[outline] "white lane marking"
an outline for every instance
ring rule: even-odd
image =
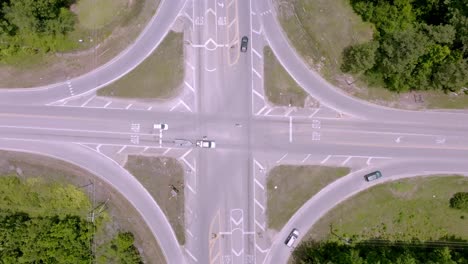
[[[144,147],[143,151],[140,153],[143,153],[147,151],[149,147]]]
[[[216,16],[216,15],[215,11],[211,8],[208,8],[205,12],[205,14],[210,13],[211,13]]]
[[[254,53],[260,58],[262,58],[262,55],[253,48],[252,49],[253,53]]]
[[[186,153],[184,153],[181,157],[181,159],[184,159],[190,152],[191,154],[192,149],[188,149],[190,150],[186,151]]]
[[[172,111],[176,108],[182,103],[180,101],[176,104],[171,108],[170,107],[170,111]]]
[[[254,177],[254,182],[263,190],[264,190],[264,186],[255,178]]]
[[[212,69],[210,69],[206,67],[205,66],[205,70],[209,72],[213,72],[217,70],[217,68],[216,67]]]
[[[254,198],[254,200],[255,204],[256,204],[262,209],[262,213],[266,212],[265,211],[264,205],[263,207],[260,202],[257,202],[259,201]]]
[[[196,193],[194,189],[189,185],[191,184],[186,183],[185,186],[187,186],[187,187],[192,193],[196,195]]]
[[[193,20],[192,17],[190,17],[184,10],[184,15],[183,16],[189,19],[192,24],[193,24]]]
[[[96,149],[98,153],[101,153],[100,149],[102,146],[102,144],[99,144]]]
[[[325,159],[320,162],[322,164],[323,164],[328,161],[331,157],[331,155],[328,155]]]
[[[398,137],[395,141],[396,143],[400,143],[401,141],[402,136]]]
[[[168,149],[164,151],[162,155],[166,155],[171,149],[172,148],[168,148]]]
[[[302,161],[303,164],[306,160],[308,160],[308,159],[311,155],[312,154],[308,154]]]
[[[366,162],[367,165],[369,166],[371,162],[371,160],[374,158],[370,157],[369,157]]]
[[[126,135],[132,135],[135,133],[131,132],[116,132],[110,131],[90,130],[78,129],[58,128],[50,128],[42,127],[22,126],[16,126],[0,125],[0,129],[1,128],[30,129],[37,130],[41,130],[62,131],[80,132],[87,133],[103,133],[107,134]],[[151,136],[154,134],[148,133],[139,133],[140,136]]]
[[[107,108],[112,102],[113,101],[108,101],[103,107],[103,108]]]
[[[345,165],[352,157],[353,156],[350,156],[346,158],[347,159],[343,161],[341,165]]]
[[[266,253],[270,250],[268,248],[264,250],[261,248],[256,244],[255,245],[255,246],[257,249],[258,250],[262,253]]]
[[[279,163],[289,154],[288,153],[284,154],[278,161],[275,162],[278,163]]]
[[[290,115],[289,120],[289,142],[291,143],[293,139],[292,138],[292,118]]]
[[[262,170],[264,170],[264,168],[258,161],[254,159],[254,163]]]
[[[258,111],[255,115],[258,115],[265,110],[268,106],[266,105]]]
[[[126,147],[127,146],[122,146],[121,149],[116,153],[119,154],[126,148]]]
[[[314,116],[319,112],[320,108],[318,108],[308,117],[311,118]]]
[[[184,81],[185,85],[193,92],[195,92],[194,88],[186,81]]]
[[[195,70],[195,68],[189,61],[186,61],[186,64],[193,70],[191,71]]]
[[[229,23],[228,28],[229,28],[238,20],[235,18]]]
[[[265,227],[264,223],[263,225],[259,223],[255,218],[254,220],[255,224],[260,227],[261,230],[262,228],[262,231],[265,231]]]
[[[133,104],[129,104],[125,109],[129,109]]]
[[[183,104],[181,105],[183,105],[191,112],[193,112],[189,106],[182,100],[179,101]]]
[[[198,262],[197,258],[195,258],[195,257],[186,247],[185,249],[186,253],[196,262]]]
[[[187,228],[186,229],[187,234],[188,234],[193,238],[194,237],[191,231]]]
[[[252,32],[256,34],[261,35],[263,31],[262,25],[258,31],[257,31],[252,28]]]
[[[260,73],[258,73],[253,67],[252,70],[261,80],[262,76],[261,77]]]
[[[264,96],[262,95],[254,89],[252,90],[254,94],[261,98],[263,100],[264,100]]]
[[[243,253],[244,249],[240,249],[242,250],[238,252],[236,252],[233,248],[232,251],[234,254],[235,255],[238,257]]]
[[[265,116],[267,116],[270,112],[274,110],[274,108],[270,108],[264,115]]]
[[[151,106],[147,108],[147,112],[148,111],[152,110],[153,106]]]
[[[89,103],[89,102],[95,98],[95,96],[92,96],[82,104],[81,107],[83,107]]]
[[[285,117],[289,116],[292,112],[296,110],[295,108],[291,108],[290,110],[289,108],[285,115]]]

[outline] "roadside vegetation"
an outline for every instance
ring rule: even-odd
[[[175,233],[178,240],[181,245],[185,244],[185,221],[184,214],[185,210],[184,203],[185,199],[184,194],[184,173],[182,165],[176,159],[167,157],[134,156],[129,156],[125,167],[134,175],[152,196],[158,204],[168,219]]]
[[[278,61],[275,56],[270,47],[264,47],[264,66],[265,94],[269,102],[270,102],[276,105],[287,106],[304,107],[306,103],[307,94],[292,78]]]
[[[115,190],[88,172],[68,163],[42,156],[17,152],[0,151],[0,240],[4,251],[0,251],[0,259],[9,263],[49,263],[130,263],[166,263],[160,248],[139,213]]]
[[[468,214],[464,210],[451,208],[455,206],[463,207],[465,198],[457,199],[456,193],[466,191],[468,187],[468,178],[460,176],[440,177],[433,176],[404,179],[379,185],[358,194],[334,208],[317,222],[307,236],[314,240],[332,239],[343,238],[356,240],[381,239],[392,241],[410,241],[414,239],[421,241],[434,241],[455,236],[461,239],[468,240],[468,233],[467,224]]]
[[[280,165],[270,170],[267,179],[267,207],[268,227],[279,231],[284,225],[294,214],[301,206],[327,185],[337,179],[348,174],[350,170],[344,167],[308,166]]]
[[[17,0],[15,1],[0,1],[5,4],[0,5],[0,87],[4,88],[27,87],[49,84],[77,76],[94,69],[113,58],[136,39],[138,35],[155,12],[159,4],[159,0],[152,1],[148,0],[101,0],[97,1],[91,0]]]
[[[115,82],[99,90],[97,94],[101,96],[109,96],[126,98],[167,99],[175,95],[179,90],[184,77],[183,52],[183,34],[171,31],[153,53],[131,72]]]

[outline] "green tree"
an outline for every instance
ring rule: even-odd
[[[367,43],[359,44],[349,47],[344,50],[343,59],[342,69],[344,72],[357,73],[365,72],[373,67],[375,63],[375,57],[378,46],[378,42],[372,41]]]
[[[459,193],[455,193],[450,200],[450,206],[451,208],[463,210],[468,211],[468,192],[457,192]]]

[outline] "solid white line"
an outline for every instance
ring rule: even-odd
[[[352,157],[353,156],[348,156],[350,157],[347,157],[345,161],[343,161],[341,165],[345,165]]]
[[[196,262],[198,262],[198,261],[193,255],[186,247],[185,249],[186,253]]]
[[[258,73],[253,67],[252,70],[261,80],[262,76],[261,77],[260,73]]]
[[[258,161],[254,159],[254,163],[261,169],[264,170],[264,168]]]
[[[264,190],[264,186],[255,178],[254,177],[254,182],[263,190]]]
[[[222,231],[218,233],[221,235],[231,235],[232,233],[233,232],[228,232]]]
[[[262,58],[262,55],[253,48],[252,47],[252,51],[260,58]]]
[[[263,230],[261,231],[265,231],[265,229],[264,225],[261,225],[255,218],[254,220],[255,224],[259,226],[260,228],[261,229]]]
[[[133,104],[129,104],[125,109],[129,109]]]
[[[193,92],[195,92],[194,88],[186,81],[184,81],[185,85]]]
[[[82,132],[87,133],[104,133],[108,134],[127,135],[132,135],[136,133],[130,132],[115,132],[109,131],[89,130],[77,129],[57,128],[50,128],[40,127],[20,126],[10,126],[0,125],[0,128],[13,128],[26,129],[41,130],[62,131]],[[154,134],[144,133],[140,133],[137,135],[144,136],[150,136]]]
[[[275,162],[277,163],[281,162],[288,154],[287,152],[286,154],[285,154],[277,161]]]
[[[95,96],[92,96],[82,104],[81,107],[83,107],[88,104],[91,100],[95,98]]]
[[[254,197],[254,202],[262,209],[262,213],[266,211],[265,210],[264,206],[261,205],[260,202],[258,202]]]
[[[252,90],[254,94],[261,98],[263,100],[264,100],[264,96],[262,95],[254,89]]]
[[[262,111],[263,113],[263,109],[264,111],[267,107],[267,105],[266,105],[258,111],[255,115],[259,115]]]
[[[196,194],[195,190],[187,183],[184,185],[187,186],[190,191],[194,194]]]
[[[303,164],[311,155],[312,154],[308,154],[302,161]]]
[[[184,101],[180,100],[181,103],[191,112],[193,112],[191,109]]]
[[[322,164],[323,164],[328,161],[331,157],[331,155],[328,155],[325,159],[320,162]]]
[[[127,146],[122,146],[122,148],[116,153],[120,154],[126,147]]]
[[[112,102],[113,101],[108,101],[103,107],[103,108],[107,108]]]
[[[187,234],[188,234],[193,238],[194,237],[190,230],[187,228],[186,229]]]
[[[289,120],[289,142],[292,142],[292,118],[290,115]]]
[[[309,118],[313,118],[312,117],[316,115],[314,114],[317,114],[320,109],[321,108],[317,108],[309,117]]]

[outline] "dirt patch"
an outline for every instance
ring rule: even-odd
[[[184,201],[184,171],[182,166],[176,159],[167,157],[135,156],[129,156],[125,167],[134,175],[152,196],[156,201],[168,219],[175,233],[178,240],[182,246],[185,242]]]
[[[39,56],[31,56],[23,60],[19,60],[15,65],[0,65],[0,87],[7,88],[13,88],[20,87],[24,88],[41,86],[59,82],[81,75],[94,69],[108,62],[132,43],[137,37],[154,14],[159,4],[160,0],[141,0],[135,2],[127,7],[123,14],[119,15],[119,19],[112,23],[98,30],[87,30],[81,28],[70,34],[70,37],[80,41],[78,49],[73,52],[61,53]]]
[[[103,231],[96,233],[95,240],[96,245],[113,238],[118,231],[131,231],[135,236],[135,246],[137,247],[146,263],[166,263],[163,254],[151,232],[139,214],[123,196],[110,186],[100,180],[95,176],[85,170],[66,162],[39,155],[19,152],[0,151],[0,175],[11,173],[15,173],[20,177],[24,178],[35,177],[41,177],[46,181],[72,184],[83,188],[96,206],[107,202],[105,207],[107,212],[111,219],[105,225]]]

